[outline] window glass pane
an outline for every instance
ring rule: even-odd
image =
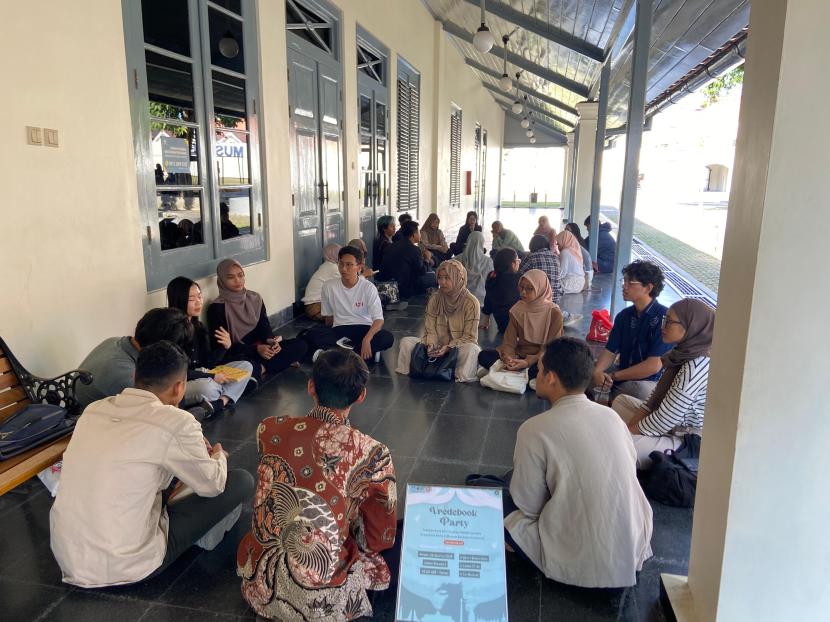
[[[211,0],[212,3],[237,14],[241,16],[241,0]]]
[[[360,170],[367,170],[371,168],[371,139],[369,136],[361,135],[360,140],[359,166]]]
[[[218,177],[219,186],[238,185],[245,185],[251,183],[249,171],[248,144],[249,134],[238,132],[216,131],[215,160],[215,165]]]
[[[245,130],[247,129],[246,114],[246,100],[245,81],[219,72],[212,72],[212,82],[214,105],[214,118],[217,127]]]
[[[386,105],[382,103],[376,102],[376,131],[379,136],[385,136],[386,132]]]
[[[198,161],[199,157],[198,148],[198,131],[193,128],[151,121],[151,149],[156,185],[200,185]]]
[[[190,57],[190,47],[188,5],[187,0],[142,0],[143,29],[145,42]]]
[[[214,9],[209,9],[209,28],[211,64],[240,73],[245,73],[242,22]]]
[[[371,99],[361,94],[360,99],[360,131],[369,133],[372,131],[371,120]]]
[[[145,56],[148,85],[149,107],[149,116],[195,122],[194,109],[194,94],[192,72],[192,66],[188,63],[182,62],[148,51]]]
[[[157,202],[159,237],[161,245],[161,251],[204,243],[202,216],[201,191],[157,191]]]
[[[387,170],[387,157],[386,153],[387,149],[387,145],[386,140],[382,139],[377,139],[377,160],[375,164],[375,167],[378,172],[385,171]]]
[[[251,233],[251,210],[250,189],[222,189],[220,193],[220,212],[221,236],[224,240]]]

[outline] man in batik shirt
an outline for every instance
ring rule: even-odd
[[[372,615],[372,610],[366,591],[387,589],[391,571],[379,553],[394,546],[396,533],[396,479],[390,452],[384,445],[350,426],[348,418],[351,407],[364,401],[369,372],[363,360],[352,351],[339,348],[322,353],[315,362],[307,390],[317,405],[304,417],[268,417],[258,426],[257,441],[260,455],[251,531],[243,538],[238,550],[238,573],[242,578],[242,595],[261,617],[286,621],[334,622]]]

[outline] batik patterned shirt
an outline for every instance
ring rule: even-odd
[[[306,417],[298,418],[283,416],[266,418],[257,429],[257,442],[260,455],[251,530],[240,543],[237,560],[243,596],[258,614],[268,619],[329,622],[354,619],[373,613],[365,590],[387,589],[390,579],[389,569],[379,553],[393,546],[396,533],[396,484],[394,468],[389,450],[382,444],[353,428],[334,411],[323,407],[316,407]]]

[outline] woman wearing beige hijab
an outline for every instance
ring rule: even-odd
[[[436,213],[431,213],[427,218],[421,228],[421,245],[425,248],[430,251],[436,264],[439,264],[450,257],[449,248],[443,232],[439,227],[440,223],[440,219]]]
[[[661,336],[664,343],[675,346],[662,357],[663,371],[659,381],[648,399],[644,401],[627,395],[619,395],[614,399],[612,407],[628,425],[633,437],[639,468],[648,468],[652,462],[649,457],[650,452],[678,448],[685,433],[702,434],[707,391],[710,352],[713,336],[715,316],[714,310],[698,299],[683,299],[673,304],[664,316]]]
[[[425,333],[423,337],[405,337],[400,341],[398,363],[396,372],[403,375],[408,375],[413,350],[419,342],[424,344],[433,356],[443,356],[453,348],[457,349],[458,356],[455,371],[456,382],[468,382],[476,380],[477,359],[480,349],[477,342],[480,313],[479,302],[466,287],[467,277],[465,268],[456,260],[447,260],[440,264],[437,271],[438,290],[429,298],[425,314]]]
[[[549,279],[545,273],[537,269],[532,269],[522,275],[519,284],[520,300],[510,309],[508,325],[501,345],[496,349],[483,350],[478,357],[479,364],[487,370],[500,358],[507,371],[515,371],[528,370],[530,380],[534,378],[538,372],[537,363],[548,343],[563,334],[563,315],[558,306],[552,302],[552,292]]]
[[[209,305],[207,316],[210,335],[216,335],[220,328],[230,333],[225,343],[216,343],[213,347],[226,347],[225,361],[248,360],[253,366],[252,378],[258,382],[266,375],[271,376],[299,361],[307,351],[307,344],[301,339],[283,339],[273,334],[263,300],[259,294],[246,288],[245,272],[240,263],[233,259],[225,259],[217,265],[217,282],[220,295]]]

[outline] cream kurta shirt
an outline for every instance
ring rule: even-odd
[[[162,505],[161,493],[175,476],[200,496],[213,497],[224,491],[227,474],[227,458],[220,452],[214,459],[208,454],[200,425],[190,413],[161,403],[152,392],[127,387],[121,394],[91,403],[79,419],[64,457],[59,491],[50,515],[52,551],[62,570],[64,582],[84,587],[97,587],[135,582],[144,578],[160,567],[165,556],[167,543],[168,517]]]
[[[514,454],[514,470],[510,487],[511,496],[519,509],[505,518],[505,526],[515,541],[533,562],[547,577],[564,583],[586,587],[621,587],[636,584],[636,573],[651,555],[652,510],[636,478],[636,455],[631,435],[620,417],[612,409],[591,402],[583,395],[560,398],[551,409],[526,421],[519,429]]]

